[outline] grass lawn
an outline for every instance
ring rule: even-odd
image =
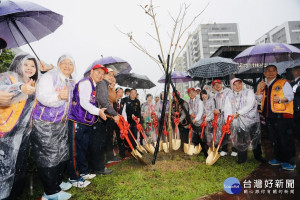
[[[105,176],[99,175],[90,181],[93,182],[86,188],[73,188],[69,191],[72,195],[72,199],[80,200],[133,199],[153,200],[156,199],[193,199],[221,191],[223,191],[223,183],[226,178],[231,177],[235,177],[240,180],[244,178],[261,164],[254,159],[252,152],[249,151],[248,160],[245,164],[239,165],[236,162],[236,157],[227,156],[221,158],[212,166],[205,165],[205,159],[203,155],[195,156],[189,156],[174,151],[172,155],[159,152],[157,161],[155,165],[150,164],[146,166],[141,165],[138,161],[133,158],[128,159],[110,167],[114,172],[110,175]],[[43,192],[42,186],[38,178],[34,178],[33,185],[31,192],[27,186],[21,199],[36,199],[40,198]],[[148,155],[149,162],[153,156]],[[165,159],[166,155],[170,159]]]

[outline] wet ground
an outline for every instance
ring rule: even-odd
[[[199,198],[199,200],[300,200],[300,141],[295,141],[296,149],[296,168],[294,171],[290,171],[282,170],[280,166],[272,166],[268,164],[262,164],[254,171],[250,175],[240,182],[242,187],[241,193],[237,195],[229,194],[224,191],[214,194]],[[268,160],[272,159],[272,154],[273,152],[269,140],[263,138],[262,145],[266,159]],[[254,184],[254,182],[260,183],[259,179],[263,182],[260,189],[260,184]],[[265,183],[267,179],[267,188]]]

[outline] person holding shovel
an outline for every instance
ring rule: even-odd
[[[204,136],[206,143],[205,150],[207,151],[210,146],[212,145],[213,135],[213,131],[212,122],[214,118],[214,116],[213,112],[215,108],[215,105],[213,97],[210,96],[210,93],[207,93],[207,91],[203,89],[200,93],[200,97],[203,102],[203,108],[204,108],[203,112],[203,116],[205,116],[205,121],[206,125],[205,130],[205,138]]]
[[[70,159],[68,162],[68,167],[69,181],[73,186],[81,188],[89,185],[91,181],[86,181],[87,179],[91,179],[95,177],[95,174],[90,174],[86,160],[88,151],[90,135],[93,132],[95,124],[98,120],[99,115],[102,119],[106,120],[106,117],[104,113],[105,108],[99,110],[98,105],[96,98],[96,84],[103,80],[104,74],[108,72],[104,66],[100,65],[96,65],[91,69],[90,75],[80,80],[75,86],[69,118],[68,127],[68,135],[70,154]]]
[[[217,131],[217,138],[219,138],[217,141],[219,140],[222,134],[222,127],[225,122],[226,119],[224,115],[225,100],[229,93],[230,93],[230,89],[228,88],[223,88],[223,84],[222,84],[221,80],[217,79],[212,82],[213,89],[215,92],[215,98],[214,96],[215,104],[216,104],[215,107],[214,114],[218,114],[219,115],[217,123],[218,124]],[[228,152],[228,143],[227,145],[229,135],[225,135],[225,136],[223,140],[221,149],[220,156],[226,156]],[[231,156],[237,156],[237,151],[233,146]]]
[[[110,142],[110,138],[113,133],[113,129],[114,123],[119,123],[119,115],[114,109],[112,104],[109,99],[109,90],[116,92],[108,87],[115,81],[113,70],[109,73],[105,74],[103,80],[97,83],[96,88],[96,99],[98,103],[101,108],[107,108],[105,111],[107,118],[105,121],[100,119],[99,123],[97,123],[97,131],[91,135],[90,144],[90,151],[91,155],[89,159],[89,163],[91,164],[91,170],[96,174],[101,174],[105,175],[113,172],[113,170],[106,168],[104,160],[106,153],[106,159],[108,159],[107,152],[107,145],[111,146]],[[114,152],[110,152],[111,155]],[[112,147],[110,150],[112,151]]]
[[[278,73],[276,65],[268,65],[265,70],[264,75],[266,77],[265,81],[261,81],[258,85],[256,94],[257,99],[261,104],[261,108],[260,112],[264,115],[266,119],[266,123],[269,135],[274,152],[274,158],[268,162],[271,165],[281,165],[282,169],[287,170],[295,170],[295,147],[292,128],[293,122],[293,101],[294,97],[293,90],[290,84],[284,79],[280,79],[277,77]]]
[[[195,88],[189,88],[187,91],[188,94],[190,98],[188,104],[190,113],[189,113],[192,117],[192,123],[196,125],[196,126],[200,126],[200,125],[202,121],[203,113],[203,102],[200,100],[201,99],[196,97],[197,94]],[[198,133],[194,131],[193,133],[192,140],[195,145],[197,145],[199,144],[199,140],[200,138],[199,133]]]
[[[174,115],[175,112],[179,112],[180,113],[179,124],[180,125],[178,125],[181,142],[181,147],[183,151],[184,145],[184,143],[188,143],[189,141],[189,126],[188,122],[186,118],[186,115],[183,109],[179,103],[180,100],[183,101],[183,105],[188,112],[189,112],[189,106],[187,102],[182,99],[177,99],[177,98],[174,92],[173,91],[172,112],[172,117],[176,117]],[[180,97],[180,93],[177,91],[178,96]],[[175,123],[171,126],[175,127]],[[171,121],[174,122],[174,119]]]
[[[155,131],[153,125],[151,115],[151,113],[155,113],[156,111],[156,106],[153,102],[153,97],[151,94],[147,94],[146,97],[146,101],[141,107],[141,112],[143,119],[143,127],[148,138],[148,143],[152,143],[156,142],[157,139]],[[142,143],[142,138],[140,135],[140,137]]]
[[[229,115],[233,115],[234,119],[231,126],[233,130],[231,134],[232,143],[234,147],[238,150],[238,158],[237,163],[241,164],[247,161],[248,146],[251,145],[252,149],[255,159],[265,164],[266,160],[262,157],[261,142],[261,133],[259,115],[257,108],[257,102],[253,90],[245,88],[243,88],[242,80],[238,78],[233,78],[230,82],[231,87],[233,91],[229,93],[227,97],[226,96],[224,111],[225,119]]]

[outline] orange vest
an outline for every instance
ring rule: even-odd
[[[4,136],[5,134],[6,133],[11,131],[15,126],[17,124],[20,117],[24,108],[26,101],[27,100],[22,100],[22,101],[15,103],[7,107],[0,107],[0,138]],[[12,83],[12,84],[16,81],[10,75],[10,79]]]
[[[271,89],[270,99],[271,107],[272,112],[277,113],[285,113],[294,115],[293,114],[293,101],[291,101],[287,103],[275,103],[274,101],[274,97],[277,96],[281,98],[285,97],[284,96],[283,87],[287,80],[283,79],[278,79],[273,85]],[[265,92],[264,91],[261,104],[261,108],[260,112],[262,112],[264,107],[265,96]]]

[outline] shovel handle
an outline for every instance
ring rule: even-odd
[[[215,141],[216,137],[217,125],[218,116],[220,116],[218,114],[214,114],[214,122],[213,120],[212,124],[214,131],[213,137],[213,141]]]
[[[133,145],[132,145],[130,140],[127,135],[126,137],[125,135],[125,138],[128,144],[132,151],[133,149],[134,151]]]
[[[204,130],[206,126],[202,126],[201,139],[203,139]]]
[[[218,146],[218,150],[220,146],[221,145],[224,138],[226,134],[226,132],[224,132],[223,131],[222,136],[220,140]]]

